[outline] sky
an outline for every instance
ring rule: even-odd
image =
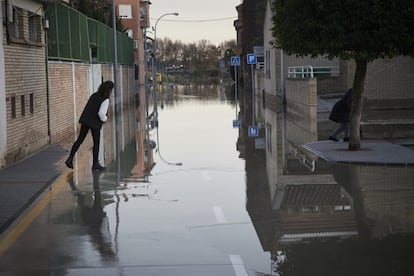
[[[154,26],[158,18],[166,13],[171,13],[178,12],[179,16],[167,15],[158,21],[156,33],[157,39],[168,37],[174,41],[179,40],[185,43],[197,42],[203,39],[207,40],[211,43],[217,45],[226,40],[236,39],[236,32],[233,23],[237,16],[236,6],[243,2],[240,0],[151,0],[150,11],[150,18],[151,26]]]

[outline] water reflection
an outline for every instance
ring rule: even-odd
[[[100,255],[103,262],[114,261],[116,260],[116,256],[112,242],[108,222],[108,218],[104,210],[104,205],[102,202],[102,194],[99,181],[102,175],[100,172],[93,172],[92,176],[93,178],[93,193],[80,191],[75,184],[73,177],[69,179],[69,184],[76,197],[80,212],[80,217],[82,222],[85,226],[87,232],[91,239],[91,242]]]
[[[414,169],[407,167],[362,166],[358,165],[350,165],[336,164],[333,168],[333,174],[336,180],[348,193],[354,204],[355,216],[359,226],[359,234],[368,238],[381,239],[391,234],[402,233],[408,233],[414,231]]]
[[[315,175],[292,174],[283,178],[279,178],[280,182],[272,194],[266,174],[266,158],[264,152],[247,151],[246,161],[247,183],[247,208],[264,250],[271,252],[274,265],[274,272],[283,275],[412,275],[411,262],[414,255],[411,245],[414,240],[414,169],[409,167],[366,166],[347,164],[332,164],[330,168],[332,179],[323,174]]]
[[[414,255],[410,245],[413,240],[414,206],[414,172],[412,167],[394,167],[330,164],[308,155],[309,160],[317,162],[312,172],[296,151],[298,145],[317,137],[305,135],[300,128],[287,124],[287,144],[292,144],[293,150],[281,150],[279,116],[274,114],[274,121],[264,124],[258,139],[265,139],[265,149],[272,154],[266,156],[266,151],[257,147],[256,138],[248,137],[246,127],[251,119],[246,108],[242,106],[239,116],[243,120],[236,146],[245,160],[246,178],[246,208],[255,229],[263,251],[271,253],[274,274],[289,275],[410,275],[410,262]],[[228,129],[217,128],[217,120],[221,119],[219,109],[214,104],[207,111],[215,114],[200,115],[200,105],[220,100],[233,105],[231,88],[215,87],[178,87],[170,86],[160,92],[159,99],[165,109],[160,116],[160,128],[164,130],[170,128],[167,136],[162,136],[162,144],[169,158],[180,160],[186,165],[176,171],[167,164],[157,164],[155,174],[136,173],[134,164],[140,162],[133,142],[120,158],[121,170],[115,173],[122,180],[118,183],[110,172],[116,169],[109,167],[104,180],[93,175],[93,193],[80,192],[72,182],[80,210],[82,222],[86,227],[92,242],[103,260],[116,260],[117,228],[113,231],[115,236],[112,243],[109,231],[105,232],[108,215],[118,226],[120,201],[129,206],[123,210],[124,227],[130,227],[131,233],[136,233],[138,227],[151,230],[143,231],[145,246],[154,241],[153,229],[159,230],[159,225],[145,225],[156,217],[167,221],[168,227],[183,229],[175,224],[184,218],[189,218],[188,224],[207,224],[197,212],[193,213],[194,201],[201,188],[207,188],[206,193],[199,200],[206,198],[221,199],[223,204],[236,201],[223,192],[228,185],[222,172],[234,163],[234,156],[227,158],[223,152],[236,143],[225,144],[226,139],[213,140],[220,136],[229,136]],[[175,252],[177,246],[183,246],[178,236],[168,236],[169,247],[159,246],[156,258],[168,251]],[[183,115],[169,111],[186,103],[197,111]],[[209,228],[205,235],[211,237],[211,244],[219,244]],[[212,171],[220,178],[220,186],[214,186],[213,176]],[[159,201],[172,202],[167,209],[160,208]],[[195,175],[201,169],[201,180],[194,181],[190,176]],[[207,250],[209,244],[199,243]],[[204,145],[212,145],[208,150],[204,150]],[[137,214],[141,215],[142,221],[137,220]],[[178,211],[169,216],[164,213]],[[139,252],[143,258],[147,253]],[[240,228],[234,228],[241,234]],[[240,240],[234,243],[240,246]],[[159,181],[151,183],[155,178]]]
[[[93,172],[92,174],[93,184],[92,182],[93,192],[79,190],[74,180],[73,176],[69,178],[68,182],[77,200],[81,222],[85,227],[86,231],[90,237],[91,243],[100,255],[103,262],[106,263],[114,261],[117,259],[111,236],[110,229],[106,212],[104,210],[104,206],[113,202],[111,198],[103,199],[100,184],[100,180],[102,176],[102,172]]]
[[[196,97],[202,100],[200,102],[217,101],[218,98],[221,102],[227,101],[234,103],[234,86],[201,85],[179,85],[170,84],[160,87],[158,99],[160,108],[162,109],[166,106],[172,106],[185,104],[192,100]]]

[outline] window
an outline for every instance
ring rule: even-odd
[[[12,96],[14,97],[11,97],[11,116],[12,118],[16,118],[16,97]]]
[[[272,153],[272,128],[271,124],[267,123],[266,126],[266,141],[267,143],[266,142],[268,152]]]
[[[271,75],[270,68],[270,61],[271,63],[270,55],[270,51],[268,48],[265,53],[265,74],[266,78],[270,78],[270,73]]]
[[[25,116],[26,112],[25,107],[25,97],[23,94],[21,97],[21,115],[24,116]]]
[[[33,93],[29,95],[30,112],[32,115],[34,112],[34,97]]]
[[[132,9],[131,5],[121,4],[119,6],[119,16],[122,20],[122,18],[128,19],[132,19]]]
[[[41,42],[41,19],[39,15],[33,13],[29,13],[29,21],[28,19],[29,27],[29,40],[35,42]]]
[[[18,8],[14,7],[13,10],[12,21],[9,25],[9,27],[10,35],[14,38],[23,38],[22,32],[23,26],[23,21],[22,10]]]

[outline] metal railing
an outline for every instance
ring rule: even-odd
[[[288,67],[288,78],[304,78],[325,77],[338,77],[340,72],[339,71],[339,66],[313,66],[307,65],[309,66],[302,66]]]

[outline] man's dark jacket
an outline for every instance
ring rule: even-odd
[[[345,123],[350,121],[351,102],[352,98],[352,93],[353,92],[349,91],[336,103],[335,103],[330,114],[329,119],[337,123]]]

